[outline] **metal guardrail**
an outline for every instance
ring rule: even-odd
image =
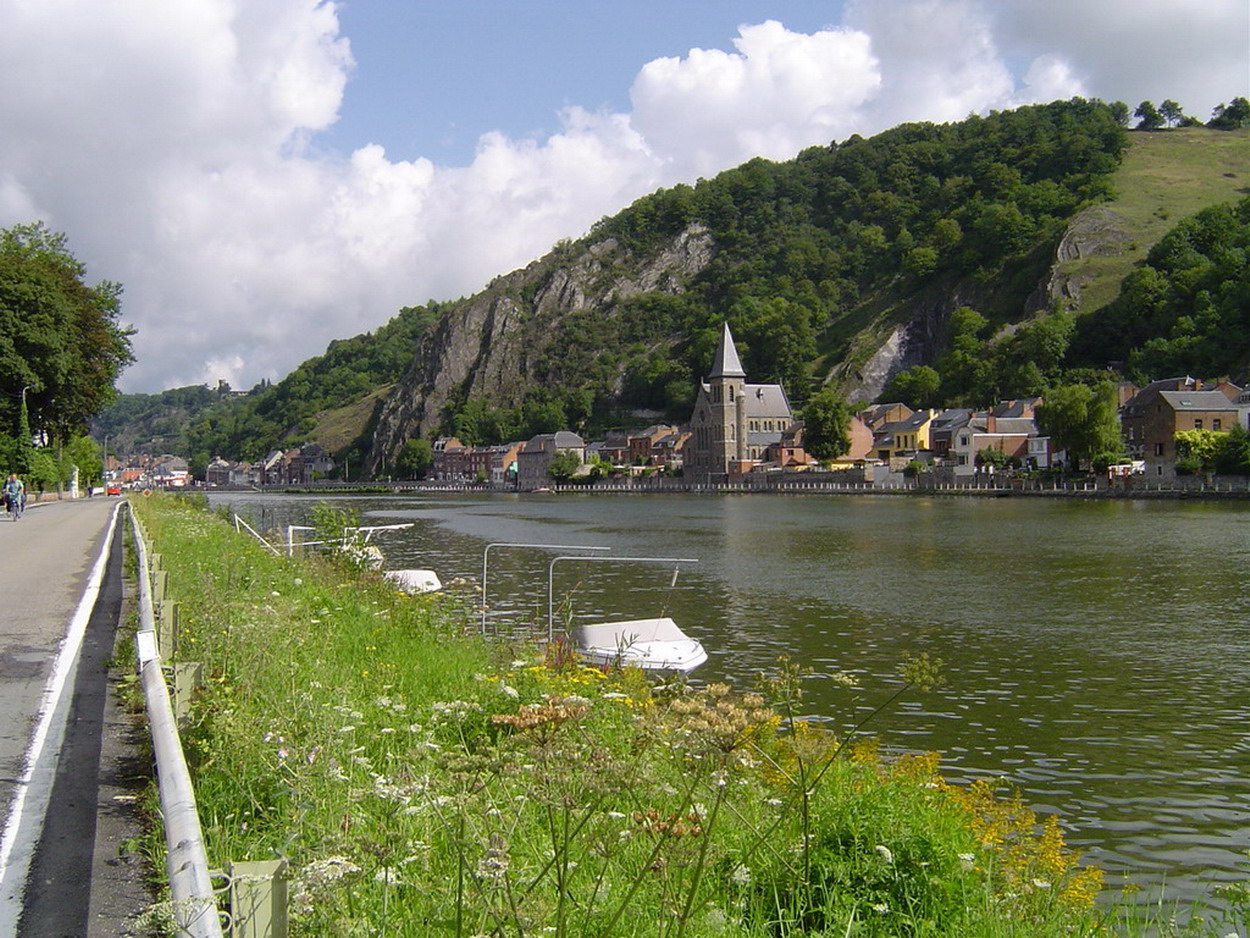
[[[178,933],[197,938],[222,938],[223,934],[210,874],[193,789],[163,671],[157,639],[147,546],[133,509],[128,506],[138,559],[139,630],[136,635],[137,664],[153,741],[167,848],[166,864]]]

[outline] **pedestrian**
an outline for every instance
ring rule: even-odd
[[[3,486],[4,505],[16,521],[20,517],[23,511],[26,497],[24,485],[16,472],[10,474]]]

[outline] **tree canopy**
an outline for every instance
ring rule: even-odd
[[[1109,381],[1096,386],[1082,384],[1064,385],[1050,389],[1043,404],[1037,408],[1036,420],[1040,430],[1051,438],[1055,449],[1066,450],[1072,467],[1078,467],[1097,458],[1115,459],[1124,451],[1118,420],[1115,388]]]
[[[115,381],[132,359],[130,330],[119,325],[121,285],[106,280],[92,286],[84,282],[85,268],[68,250],[66,237],[37,222],[0,230],[0,396],[0,446],[11,449],[24,433],[18,426],[26,419],[29,430],[63,442],[85,432],[89,421],[116,397]]]
[[[831,460],[850,451],[849,427],[852,414],[850,407],[834,388],[827,386],[812,396],[802,413],[804,426],[804,449],[819,460]]]

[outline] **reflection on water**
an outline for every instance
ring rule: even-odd
[[[747,683],[786,653],[821,674],[844,669],[861,677],[858,697],[814,676],[807,702],[813,717],[850,727],[898,687],[898,663],[911,652],[927,651],[946,661],[946,683],[936,692],[914,695],[876,720],[874,730],[888,747],[941,751],[950,778],[999,777],[1020,788],[1040,812],[1058,812],[1090,862],[1149,884],[1166,878],[1171,896],[1204,896],[1210,883],[1233,880],[1250,846],[1250,558],[1250,504],[943,499],[882,497],[446,496],[350,499],[367,523],[415,522],[412,530],[387,536],[383,544],[390,567],[433,567],[445,582],[458,575],[479,582],[485,543],[511,541],[610,546],[617,555],[696,557],[672,589],[669,570],[602,564],[561,564],[552,575],[557,602],[569,599],[574,620],[668,614],[706,646],[711,658],[696,677]],[[550,554],[500,550],[490,563],[491,630],[545,627]],[[281,523],[305,520],[316,498],[222,494],[242,512]]]

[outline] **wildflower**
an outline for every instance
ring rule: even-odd
[[[887,914],[890,910],[888,904],[884,903],[877,903],[872,905],[872,908],[877,912],[883,914]]]
[[[501,834],[491,834],[490,845],[477,865],[477,875],[480,879],[488,881],[501,882],[505,877],[510,864],[510,860],[507,842]]]
[[[894,863],[894,857],[892,852],[886,845],[876,845],[874,849],[888,865]]]
[[[344,734],[350,733],[356,731],[356,726],[352,725],[348,725],[341,727],[338,731],[339,733]]]
[[[962,871],[971,871],[975,865],[975,855],[971,853],[960,853],[958,857]]]

